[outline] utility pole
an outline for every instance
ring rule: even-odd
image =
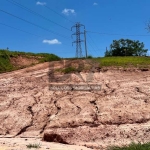
[[[85,49],[87,49],[86,43],[86,35],[85,26],[81,24],[78,22],[73,26],[72,25],[71,32],[73,28],[76,28],[76,32],[73,34],[71,35],[76,35],[76,41],[72,42],[72,43],[76,43],[76,57],[79,58],[83,57],[82,54],[81,42],[85,42]],[[84,35],[85,40],[81,40],[80,36],[81,34],[85,34]],[[82,32],[80,31],[80,27],[84,26],[82,27],[84,27],[84,32]],[[87,56],[87,50],[86,51],[86,58]]]
[[[84,37],[85,41],[84,39],[85,43],[85,47],[86,59],[88,55],[87,51],[87,47],[86,38],[86,30],[84,28]]]

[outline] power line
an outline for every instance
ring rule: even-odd
[[[90,35],[88,33],[88,37],[89,36],[91,40],[94,44],[97,49],[99,49]]]
[[[76,22],[74,22],[60,14],[54,10],[49,7],[45,5],[43,6],[45,7],[53,12],[66,20],[70,21],[69,22],[74,24]]]
[[[97,51],[95,49],[89,41],[88,42],[97,55],[98,55]],[[88,35],[91,39],[93,41],[91,37],[89,35],[88,33]]]
[[[107,35],[114,36],[114,35],[121,36],[150,36],[150,35],[130,35],[118,34],[107,33],[103,33],[91,31],[87,31],[87,32],[92,33],[103,35]]]
[[[14,27],[11,26],[0,22],[1,25],[14,29],[25,33],[28,34],[38,37],[39,37],[43,38],[44,37],[36,34],[34,34],[29,32],[18,28]],[[72,45],[66,44],[63,43],[63,45],[70,46]],[[47,37],[47,39],[48,39],[48,38]]]
[[[0,23],[1,25],[6,26],[10,28],[12,28],[19,31],[32,35],[38,37],[42,37],[35,34],[31,33],[27,31],[25,31],[21,29],[16,28],[6,24],[2,23]]]
[[[37,27],[49,32],[57,35],[67,39],[71,39],[70,38],[65,36],[53,31],[40,26],[36,24],[24,19],[14,15],[5,11],[0,9],[0,11],[8,15],[12,16],[25,22]]]
[[[46,5],[43,5],[44,7],[53,12],[64,19],[70,22],[71,23],[75,24],[76,23],[71,20],[65,17],[56,11]],[[35,0],[36,2],[38,1],[36,0]]]
[[[9,2],[9,3],[13,3],[12,4],[17,6],[29,12],[42,18],[50,22],[63,28],[70,31],[71,30],[53,21],[48,18],[47,18],[40,14],[34,11],[19,3],[13,0],[5,0]]]
[[[98,54],[95,50],[91,43],[87,40],[88,43],[91,47],[93,51],[94,49],[94,51],[98,56]],[[89,48],[88,51],[92,52]]]

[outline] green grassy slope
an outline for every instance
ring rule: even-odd
[[[33,58],[39,61],[37,62],[40,63],[44,62],[60,60],[61,59],[57,56],[53,54],[43,53],[37,53],[39,54],[32,53],[28,53],[15,51],[1,50],[0,51],[0,73],[11,71],[18,69],[22,69],[18,67],[12,65],[11,60],[11,59],[15,57],[16,58],[19,56],[21,56],[25,58],[29,58],[31,59]],[[92,58],[89,60],[93,60],[99,63],[100,65],[100,67],[121,67],[125,68],[134,67],[141,69],[142,68],[150,68],[150,57],[134,57],[130,56],[132,57],[110,57],[96,58]],[[68,69],[63,71],[67,73],[71,71],[70,70],[74,72],[75,70],[72,68],[66,68]],[[67,60],[73,61],[71,60],[76,60],[76,58],[71,59],[71,58]],[[86,58],[81,58],[84,59]]]
[[[101,67],[117,66],[120,67],[118,66],[123,67],[136,67],[141,68],[139,67],[149,68],[150,66],[150,57],[134,57],[130,56],[132,57],[107,57],[99,58],[95,58],[95,60],[99,62]]]
[[[60,60],[61,59],[57,56],[53,54],[43,53],[37,53],[39,54],[32,53],[28,53],[15,51],[1,50],[0,51],[0,73],[2,73],[15,70],[20,69],[22,69],[17,67],[16,67],[11,64],[11,58],[21,56],[27,58],[32,58],[32,57],[37,60],[38,60],[39,63],[45,62],[52,61]]]

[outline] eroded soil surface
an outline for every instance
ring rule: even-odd
[[[150,140],[150,71],[130,70],[118,70],[112,69],[105,71],[98,70],[91,73],[85,72],[68,74],[54,73],[52,71],[51,65],[48,63],[44,63],[28,68],[8,73],[0,74],[0,135],[1,139],[10,137],[14,138],[18,137],[25,138],[40,138],[49,142],[57,142],[65,144],[82,145],[91,148],[105,148],[106,146],[127,144],[134,141],[138,141],[145,142]],[[101,90],[97,91],[90,90],[88,91],[51,91],[49,85],[51,83],[80,84],[88,84],[81,80],[83,79],[91,83],[101,85]]]
[[[41,139],[39,138],[0,138],[0,150],[29,150],[28,146],[33,145],[37,146],[37,148],[33,147],[32,146],[31,150],[91,150],[91,149],[84,146],[73,145],[69,145],[58,143],[50,142],[52,143],[41,141]]]

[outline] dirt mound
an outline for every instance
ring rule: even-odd
[[[145,71],[143,72],[138,70],[132,71],[108,70],[105,72],[94,72],[90,74],[86,72],[66,74],[58,73],[50,74],[52,65],[48,63],[40,64],[33,67],[20,70],[9,73],[0,74],[0,137],[40,137],[47,141],[59,142],[64,143],[81,145],[85,145],[89,147],[96,147],[109,145],[112,144],[126,144],[133,141],[139,141],[143,142],[149,140],[150,124],[150,71]],[[90,83],[101,85],[101,90],[93,91],[92,90],[86,91],[51,91],[49,85],[52,78],[56,79],[51,83],[61,82],[67,84],[89,84],[84,82],[88,80],[89,76],[92,79]]]
[[[23,56],[25,57],[21,56],[15,56],[17,57],[12,57],[10,60],[11,64],[15,67],[19,67],[17,68],[28,66],[39,63],[39,60],[36,58],[29,56],[31,57],[27,57]]]

